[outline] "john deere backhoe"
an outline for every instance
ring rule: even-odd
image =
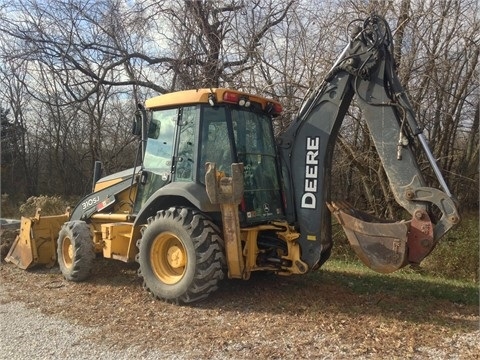
[[[46,217],[22,218],[20,232],[6,259],[24,269],[39,264],[52,265],[57,261],[65,279],[81,282],[88,277],[96,255],[128,262],[136,261],[146,289],[156,297],[168,301],[185,303],[203,299],[213,292],[223,277],[248,279],[253,271],[272,271],[280,275],[303,274],[318,268],[328,259],[332,245],[330,215],[334,215],[342,226],[355,251],[367,266],[382,273],[392,272],[409,264],[418,264],[429,254],[442,236],[460,220],[456,205],[424,138],[405,93],[395,73],[390,29],[382,17],[370,16],[352,33],[351,40],[319,87],[310,93],[288,130],[275,143],[271,119],[281,114],[282,108],[278,102],[238,91],[218,88],[183,91],[154,97],[136,110],[134,133],[139,136],[141,159],[130,169],[94,181],[94,191],[83,198],[75,208],[63,215]],[[354,96],[364,115],[396,201],[411,215],[411,219],[394,222],[378,220],[343,203],[330,199],[330,173],[333,150],[338,131]],[[427,187],[412,150],[413,143],[419,143],[438,179],[440,189]]]

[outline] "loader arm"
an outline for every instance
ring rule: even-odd
[[[392,272],[410,263],[418,263],[429,254],[440,238],[454,225],[460,221],[455,203],[429,149],[404,90],[395,73],[390,29],[383,18],[373,15],[354,31],[352,38],[321,85],[307,97],[295,120],[279,140],[279,149],[283,172],[287,216],[289,221],[296,224],[300,233],[299,243],[302,251],[302,259],[311,269],[320,266],[329,256],[332,244],[330,213],[334,214],[343,227],[350,242],[357,254],[368,267],[380,272]],[[354,96],[364,115],[368,127],[397,203],[413,215],[411,220],[396,222],[383,221],[354,209],[347,203],[332,203],[330,199],[330,180],[333,150],[339,129]],[[443,191],[427,186],[412,149],[415,137],[419,141],[435,173]],[[440,219],[433,224],[431,209],[434,205],[441,213]]]

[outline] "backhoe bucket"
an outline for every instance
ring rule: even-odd
[[[407,244],[408,240],[410,226],[410,222],[385,222],[353,208],[347,203],[343,202],[334,202],[326,205],[342,226],[352,247],[357,255],[367,266],[375,271],[382,273],[388,273],[393,272],[403,267],[409,263],[408,248]]]
[[[61,227],[69,218],[68,210],[65,214],[52,216],[40,216],[40,209],[38,209],[34,218],[21,217],[20,232],[13,243],[5,259],[7,262],[11,262],[21,269],[26,269],[38,264],[42,264],[50,267],[54,265],[56,260],[56,240]]]

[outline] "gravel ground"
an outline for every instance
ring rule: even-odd
[[[143,351],[133,348],[115,350],[107,345],[93,344],[87,339],[100,335],[101,330],[76,324],[72,324],[64,320],[42,314],[37,310],[26,308],[24,304],[16,301],[8,302],[4,287],[0,287],[0,313],[1,325],[0,358],[13,360],[36,359],[77,359],[81,360],[94,359],[100,359],[104,360],[113,359],[119,360],[126,359],[163,359],[169,356],[165,353],[157,351]]]
[[[461,360],[480,359],[480,340],[478,307],[435,300],[426,307],[414,299],[408,299],[388,292],[362,295],[351,292],[348,288],[328,283],[327,279],[295,277],[283,278],[261,276],[246,282],[225,282],[220,290],[204,302],[191,306],[177,306],[154,300],[142,289],[133,266],[115,262],[99,261],[90,280],[83,283],[65,282],[57,268],[23,271],[9,264],[0,264],[0,359],[115,359],[280,359],[440,359]]]
[[[105,344],[92,343],[89,339],[101,337],[102,329],[81,325],[51,316],[42,315],[39,310],[27,308],[23,303],[16,301],[10,301],[6,289],[0,285],[0,359],[20,360],[29,359],[73,359],[77,360],[98,359],[106,360],[139,359],[179,359],[183,357],[154,350],[144,350],[134,347],[130,347],[116,350]]]
[[[13,360],[36,359],[76,359],[80,360],[99,359],[105,360],[142,359],[186,359],[191,357],[187,355],[166,353],[158,350],[143,350],[137,347],[115,349],[107,344],[92,343],[89,339],[100,336],[102,330],[77,324],[73,324],[64,320],[42,314],[37,310],[27,308],[23,303],[15,301],[9,302],[5,287],[0,286],[0,313],[1,325],[0,358]],[[476,331],[468,334],[453,336],[444,340],[449,350],[426,347],[419,347],[417,356],[411,358],[416,359],[430,358],[435,359],[463,359],[463,349],[477,346],[480,340],[480,333]],[[324,359],[349,358],[347,353],[325,356]],[[223,358],[222,351],[211,357],[219,359]],[[247,344],[237,343],[232,348],[242,348]],[[360,355],[359,359],[365,359],[369,358]],[[480,352],[476,357],[480,358]]]

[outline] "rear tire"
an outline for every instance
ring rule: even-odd
[[[141,239],[137,243],[139,250],[137,261],[140,265],[138,273],[143,280],[143,286],[156,298],[175,303],[187,303],[197,301],[205,298],[217,289],[219,281],[224,278],[225,260],[223,241],[217,226],[203,214],[190,208],[172,208],[165,210],[159,211],[156,216],[148,219],[148,224]]]
[[[90,227],[83,221],[71,221],[65,223],[60,230],[57,242],[57,256],[60,269],[66,280],[77,282],[85,280],[90,274],[95,256],[94,249]]]

